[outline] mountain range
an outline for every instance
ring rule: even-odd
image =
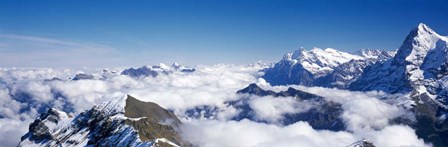
[[[350,54],[332,49],[320,49],[316,48],[309,51],[302,49],[287,54],[277,63],[273,66],[262,70],[266,73],[262,77],[272,85],[290,85],[294,84],[308,86],[315,86],[332,87],[354,91],[381,91],[392,94],[402,94],[406,95],[415,102],[413,110],[417,117],[417,121],[411,125],[417,130],[417,134],[428,141],[432,142],[437,146],[444,146],[448,145],[448,121],[446,118],[448,105],[448,89],[446,85],[448,77],[447,65],[448,61],[448,37],[440,35],[421,22],[418,26],[411,30],[397,51],[363,50],[354,54]]]
[[[349,53],[330,48],[323,49],[315,48],[308,50],[302,48],[286,54],[281,60],[270,67],[261,70],[263,79],[272,86],[285,86],[296,85],[326,87],[360,92],[377,91],[404,96],[413,102],[410,110],[415,116],[415,120],[411,120],[405,117],[398,117],[390,122],[394,124],[400,124],[409,126],[416,130],[417,136],[436,146],[448,146],[448,121],[445,117],[448,113],[448,88],[447,84],[448,76],[448,38],[438,34],[426,25],[422,23],[410,31],[400,47],[395,51],[364,49],[354,53]],[[178,128],[182,123],[173,112],[165,109],[154,103],[141,101],[131,96],[127,96],[94,107],[74,116],[53,108],[42,114],[29,126],[29,132],[22,137],[19,146],[53,146],[57,145],[70,146],[194,146],[182,138]],[[275,123],[279,125],[289,125],[299,121],[306,121],[316,130],[347,131],[346,125],[342,118],[344,111],[341,104],[328,101],[322,97],[290,86],[287,90],[277,91],[265,89],[254,83],[234,93],[247,96],[240,99],[226,101],[225,105],[235,108],[240,111],[230,120],[239,121],[246,119],[253,121],[267,123]],[[282,120],[273,122],[258,117],[250,104],[251,96],[269,96],[275,99],[291,97],[300,104],[312,104],[313,107],[290,113],[281,114]],[[185,73],[195,72],[195,69],[173,64],[172,66],[160,65],[125,69],[120,74],[129,76],[133,78],[140,78],[150,76],[154,77],[160,74],[169,74],[176,70]],[[213,107],[205,105],[190,109],[185,112],[189,117],[200,117],[196,114],[206,115],[208,119],[212,119],[215,111],[221,111]],[[78,74],[72,80],[92,79],[96,77],[86,74]],[[371,142],[365,140],[356,142],[351,146],[374,146]],[[385,98],[380,101],[388,101],[392,98]]]

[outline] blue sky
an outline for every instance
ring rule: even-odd
[[[177,1],[173,0],[132,0],[128,1],[74,0],[63,1],[57,0],[26,1],[20,0],[0,1],[0,67],[84,67],[138,66],[163,62],[169,64],[173,62],[192,65],[199,64],[234,63],[239,64],[252,63],[258,60],[269,61],[277,61],[286,53],[301,47],[308,49],[315,47],[325,48],[329,47],[349,52],[364,48],[368,48],[392,50],[398,48],[408,32],[420,22],[424,22],[440,34],[448,35],[448,1],[412,0],[372,1],[320,1],[278,1],[256,0],[252,1],[212,0]]]

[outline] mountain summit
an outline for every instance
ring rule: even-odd
[[[179,119],[171,112],[164,109],[155,103],[149,102],[143,102],[131,96],[125,96],[127,97],[115,99],[110,102],[104,103],[73,117],[61,111],[52,108],[46,113],[41,114],[29,127],[29,132],[22,137],[19,146],[175,146],[189,146],[181,138],[177,132],[177,128],[181,123]]]
[[[366,66],[376,62],[385,60],[391,58],[394,53],[385,51],[369,49],[370,50],[362,50],[356,54],[352,54],[340,51],[330,48],[325,49],[315,48],[308,50],[301,48],[291,53],[287,53],[281,60],[272,67],[263,70],[265,73],[263,78],[272,85],[281,85],[296,84],[308,86],[313,86],[313,85],[329,87],[344,87],[350,83],[358,77]]]
[[[447,49],[448,39],[445,37],[438,34],[426,25],[421,22],[418,26],[411,30],[408,36],[407,36],[398,50],[394,58],[384,63],[374,65],[365,70],[362,76],[350,86],[351,89],[356,90],[381,90],[387,92],[408,92],[414,89],[425,90],[423,86],[426,80],[430,79],[435,80],[434,77],[437,77],[437,74],[444,74],[435,71],[441,71],[438,69],[444,69],[447,61]]]

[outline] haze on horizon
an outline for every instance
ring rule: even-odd
[[[413,0],[409,1],[357,1],[351,0],[334,2],[334,1],[226,1],[221,0],[211,1],[180,1],[176,0],[164,1],[160,0],[148,1],[68,1],[6,1],[0,0],[0,67],[93,67],[138,66],[150,64],[178,62],[182,64],[251,63],[259,60],[268,61],[276,61],[284,54],[300,47],[310,49],[314,47],[325,48],[329,47],[348,52],[366,48],[393,50],[398,48],[410,30],[421,22],[425,23],[442,35],[448,35],[448,22],[444,21],[448,12],[445,7],[448,2],[440,0],[424,1]]]

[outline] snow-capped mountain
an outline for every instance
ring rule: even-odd
[[[349,88],[352,90],[366,91],[371,90],[380,90],[389,93],[401,93],[406,94],[417,103],[414,107],[414,113],[416,113],[417,121],[422,123],[415,124],[417,133],[424,138],[430,140],[438,145],[445,144],[448,130],[448,120],[445,118],[448,113],[448,102],[446,82],[448,78],[447,64],[448,60],[448,41],[447,37],[438,34],[426,25],[421,23],[410,32],[399,49],[394,57],[382,63],[377,63],[366,68],[360,78],[352,83]]]
[[[332,71],[332,69],[338,66],[343,63],[347,62],[351,60],[359,60],[363,59],[363,57],[355,55],[350,54],[345,52],[338,51],[332,48],[322,49],[318,48],[314,48],[309,51],[302,49],[297,50],[292,53],[286,54],[283,59],[284,60],[291,62],[294,64],[300,63],[307,70],[312,73],[315,77],[319,77],[328,73]]]
[[[367,65],[393,57],[394,52],[390,52],[370,49],[361,50],[356,54],[352,54],[329,48],[324,49],[315,48],[309,51],[304,49],[299,49],[291,53],[286,54],[281,60],[272,67],[262,70],[266,73],[262,77],[272,85],[279,85],[296,84],[308,86],[316,85],[330,87],[343,87],[357,78],[362,72]]]
[[[340,65],[334,68],[332,72],[324,76],[317,78],[314,83],[315,86],[332,87],[336,87],[341,89],[345,89],[363,73],[364,69],[368,66],[377,62],[383,62],[390,58],[394,57],[395,51],[389,51],[369,49],[363,49],[356,52],[357,55],[364,57],[364,60],[351,60]]]
[[[362,76],[350,86],[350,89],[357,90],[381,90],[387,92],[409,92],[415,89],[426,91],[426,89],[423,85],[428,81],[432,81],[440,79],[447,73],[444,71],[447,60],[447,47],[448,41],[447,37],[439,35],[426,25],[421,23],[410,32],[397,52],[395,57],[383,63],[376,64],[366,69]]]
[[[180,137],[175,129],[182,123],[173,113],[166,110],[154,103],[140,101],[130,96],[116,99],[110,102],[95,106],[93,108],[73,117],[66,113],[52,108],[46,113],[41,114],[34,122],[30,124],[29,132],[22,137],[19,146],[183,146],[187,145]]]
[[[388,51],[373,49],[362,49],[357,51],[353,54],[358,55],[364,57],[366,59],[379,60],[383,60],[388,59],[396,55],[396,51]]]
[[[193,72],[196,70],[193,68],[191,68],[183,66],[177,63],[174,63],[170,66],[168,66],[162,63],[158,64],[160,65],[148,66],[143,66],[139,68],[132,68],[126,69],[121,72],[122,75],[127,75],[136,78],[145,77],[150,76],[155,77],[160,74],[168,74],[172,73],[176,71],[184,72],[185,73]]]

